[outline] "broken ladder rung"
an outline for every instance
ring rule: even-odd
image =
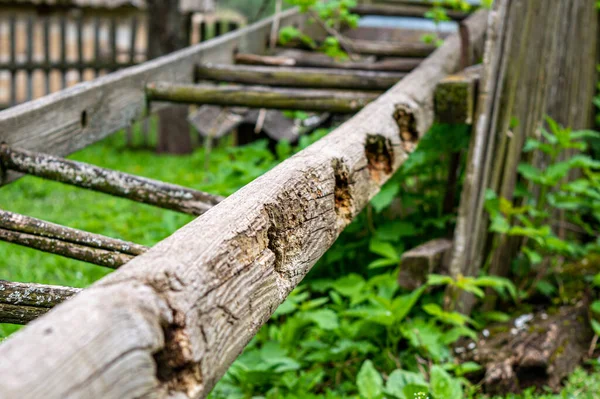
[[[30,283],[22,283],[0,280],[0,323],[22,324],[26,324],[45,313],[55,306],[72,297],[82,290],[77,288]]]
[[[124,264],[137,255],[144,253],[148,248],[144,246],[55,224],[31,217],[6,211],[0,209],[0,240],[90,263],[111,268],[116,268]]]
[[[87,164],[45,154],[16,149],[3,144],[0,148],[0,162],[5,169],[27,174],[105,193],[139,202],[196,216],[200,215],[222,200],[222,197],[176,185],[124,173]]]

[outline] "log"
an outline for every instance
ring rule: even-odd
[[[452,241],[447,239],[435,239],[418,246],[402,254],[400,264],[400,271],[398,277],[398,283],[400,287],[410,290],[416,289],[423,285],[427,280],[427,276],[432,273],[441,274],[446,274],[449,263],[452,247]]]
[[[141,245],[88,232],[63,226],[27,216],[14,213],[8,211],[0,210],[0,228],[58,240],[110,251],[113,251],[135,256],[146,252],[148,248]]]
[[[22,324],[26,324],[45,313],[53,307],[72,297],[81,291],[81,289],[69,287],[56,286],[32,283],[22,283],[0,280],[0,323]]]
[[[357,39],[355,40],[346,40],[347,49],[353,53],[364,55],[372,55],[382,57],[426,57],[432,53],[436,48],[435,44],[430,44],[418,41],[412,42],[401,42],[373,41]],[[285,48],[297,48],[307,50],[311,50],[305,43],[298,41],[291,41],[285,44],[279,43],[279,45]]]
[[[11,148],[6,145],[0,145],[0,160],[4,168],[10,170],[93,190],[143,203],[192,215],[199,215],[205,212],[220,201],[222,197],[175,185],[78,162],[56,157],[50,155]]]
[[[354,71],[319,68],[305,68],[258,66],[204,64],[196,68],[196,78],[202,80],[211,80],[223,82],[257,85],[308,88],[323,88],[353,90],[387,90],[403,78],[406,74],[398,73],[367,71]]]
[[[337,129],[228,197],[210,210],[130,262],[19,331],[0,345],[0,391],[8,397],[27,398],[101,397],[126,399],[139,397],[170,398],[205,398],[254,335],[353,219],[406,159],[393,115],[396,103],[411,98],[420,90],[429,90],[431,97],[438,82],[449,73],[457,72],[460,64],[460,44],[457,36],[450,38],[420,67]],[[473,43],[481,44],[488,14],[481,11],[466,21],[472,28]]]
[[[309,89],[304,90],[296,89],[273,88],[261,86],[239,86],[235,85],[219,86],[209,84],[183,85],[172,84],[165,82],[156,82],[147,85],[147,96],[150,101],[167,101],[171,102],[202,105],[206,104],[228,106],[238,106],[256,108],[315,111],[324,112],[349,113],[355,112],[362,108],[368,103],[376,99],[379,94],[369,92]]]
[[[329,68],[359,70],[374,71],[405,72],[409,72],[418,66],[424,60],[421,58],[396,58],[379,61],[338,61],[333,58],[323,54],[299,50],[289,50],[277,56],[267,56],[261,55],[240,53],[235,55],[235,60],[236,64],[255,65],[282,66],[308,68]]]
[[[115,269],[130,261],[134,256],[113,251],[109,251],[71,243],[59,240],[0,228],[0,241],[12,243],[50,253],[60,255],[65,257],[90,263],[97,265]]]
[[[404,4],[359,4],[351,9],[351,12],[362,16],[367,15],[389,16],[400,17],[413,17],[424,18],[426,13],[431,10],[432,6],[430,5]],[[449,18],[456,21],[461,21],[468,17],[469,14],[461,11],[449,9],[446,12]]]
[[[532,314],[520,316],[506,324],[494,325],[488,329],[489,337],[481,335],[475,345],[464,342],[455,349],[461,362],[474,361],[483,366],[484,372],[482,384],[486,393],[493,396],[511,393],[519,393],[528,388],[535,387],[540,390],[549,388],[556,392],[561,389],[561,381],[575,370],[586,356],[593,334],[588,317],[588,303],[582,301],[576,305],[559,308],[554,314],[548,314],[545,310]]]

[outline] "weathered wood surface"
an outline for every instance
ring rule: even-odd
[[[110,251],[67,242],[55,239],[0,228],[0,241],[3,241],[54,254],[60,255],[65,257],[90,263],[114,269],[119,267],[131,260],[134,256],[114,251]]]
[[[379,56],[384,57],[426,57],[432,53],[436,47],[435,45],[422,42],[423,41],[405,42],[373,41],[368,40],[356,39],[354,40],[345,40],[348,51],[354,54]],[[285,44],[279,43],[279,45],[285,48],[296,48],[310,50],[310,47],[305,43],[299,40],[289,42]]]
[[[435,239],[418,246],[402,254],[400,265],[400,271],[398,277],[398,283],[402,288],[413,290],[423,285],[427,280],[427,276],[432,273],[441,274],[447,274],[452,247],[452,241],[448,239]]]
[[[146,113],[146,103],[144,89],[144,82],[164,80],[181,83],[193,83],[194,67],[205,60],[221,63],[233,62],[234,50],[251,53],[262,53],[265,49],[265,38],[270,30],[273,19],[268,19],[252,25],[146,63],[119,71],[89,82],[82,83],[62,91],[0,112],[0,141],[16,148],[44,152],[55,155],[64,156],[80,149],[132,124],[135,120],[142,120]],[[294,9],[282,13],[281,25],[304,24],[305,16],[298,14]],[[11,173],[3,184],[13,181],[18,175]]]
[[[137,244],[92,233],[56,224],[31,217],[14,213],[8,211],[0,210],[0,228],[59,240],[63,241],[116,252],[132,255],[139,255],[147,251],[147,247]]]
[[[378,97],[378,93],[359,91],[349,91],[317,89],[309,89],[275,88],[260,86],[253,86],[231,85],[221,86],[210,84],[201,84],[191,85],[173,84],[166,82],[157,82],[147,85],[147,96],[150,101],[166,101],[178,103],[206,105],[239,106],[243,107],[275,109],[349,113],[355,112]]]
[[[432,6],[430,5],[406,4],[359,4],[351,9],[351,12],[360,15],[372,15],[389,16],[412,17],[424,18],[426,13],[431,10]],[[460,21],[464,20],[469,14],[461,11],[449,9],[447,12],[448,17],[453,20]]]
[[[355,71],[318,68],[304,68],[259,66],[203,64],[196,69],[197,78],[203,80],[213,80],[223,82],[257,85],[308,88],[327,88],[353,90],[387,90],[404,77],[405,73],[378,72],[372,71]]]
[[[32,283],[23,283],[0,280],[0,323],[25,324],[45,313],[53,307],[65,301],[81,291],[81,289],[69,287],[56,286]]]
[[[460,56],[458,37],[451,37],[419,68],[340,127],[316,143],[282,163],[226,199],[195,220],[126,265],[32,323],[0,345],[0,391],[10,397],[28,398],[43,397],[48,399],[83,397],[121,398],[204,398],[261,326],[335,240],[339,234],[362,209],[406,158],[394,113],[396,103],[409,101],[423,89],[432,92],[443,77],[459,70]],[[481,41],[487,19],[485,11],[469,19],[474,43]]]
[[[6,169],[28,174],[116,196],[159,207],[193,215],[199,215],[205,212],[220,201],[222,197],[176,185],[141,177],[49,155],[12,148],[2,144],[0,148],[0,164]]]

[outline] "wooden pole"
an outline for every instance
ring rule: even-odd
[[[246,84],[306,88],[325,88],[355,90],[387,90],[403,78],[407,74],[397,73],[366,71],[357,71],[324,69],[257,66],[204,64],[196,68],[196,75],[198,79],[215,80],[215,81]]]
[[[27,216],[14,213],[8,211],[0,210],[0,228],[17,232],[29,234],[58,240],[105,250],[119,252],[125,254],[134,256],[139,255],[147,251],[147,247],[141,245],[88,232],[63,226]]]
[[[373,55],[383,57],[427,57],[436,49],[436,45],[419,42],[399,42],[377,41],[355,39],[345,41],[347,47],[352,53],[366,55]],[[284,47],[306,49],[308,48],[304,43],[297,41],[293,41],[281,46]]]
[[[373,71],[404,72],[409,72],[418,66],[424,60],[421,58],[394,58],[374,62],[358,61],[338,61],[326,55],[307,51],[297,50],[289,51],[284,55],[276,56],[267,56],[261,55],[240,53],[235,55],[235,60],[236,64],[255,65],[280,66],[310,68],[329,68]]]
[[[50,310],[53,307],[63,302],[72,297],[82,290],[77,288],[30,283],[8,282],[10,281],[0,280],[0,323],[22,324],[26,324]]]
[[[173,84],[162,82],[147,84],[146,91],[149,101],[164,101],[189,104],[206,104],[228,106],[241,106],[255,108],[284,109],[290,109],[310,111],[346,113],[356,112],[370,102],[377,98],[378,94],[369,92],[326,90],[307,90],[272,88],[260,86],[237,86],[233,85],[219,86],[204,84],[193,85]]]
[[[6,397],[55,399],[67,397],[138,398],[201,398],[206,397],[255,334],[335,241],[339,235],[364,208],[408,157],[402,148],[394,113],[394,104],[405,102],[420,90],[434,91],[437,84],[449,73],[457,72],[460,64],[460,42],[456,35],[449,38],[423,65],[334,131],[247,185],[160,243],[23,329],[0,345],[0,390]],[[468,21],[474,45],[479,47],[483,41],[487,12],[477,12]]]
[[[173,210],[192,215],[199,215],[205,212],[220,201],[222,197],[175,185],[124,173],[87,164],[68,160],[41,153],[37,153],[11,148],[5,145],[0,145],[0,160],[6,169],[97,191],[167,209]]]
[[[359,4],[351,9],[351,12],[362,16],[369,15],[407,17],[413,17],[424,18],[426,13],[431,10],[432,5],[400,4]],[[450,9],[446,11],[449,18],[456,21],[461,21],[468,17],[468,13]]]
[[[112,251],[104,250],[58,240],[0,228],[0,241],[12,243],[50,253],[59,255],[73,259],[115,269],[130,261],[134,256]]]

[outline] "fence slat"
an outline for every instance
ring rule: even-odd
[[[50,15],[43,18],[43,43],[44,59],[44,63],[49,66],[50,64],[50,29],[51,19]],[[51,70],[49,67],[45,69],[44,81],[45,91],[46,96],[51,91],[50,84],[51,74]]]
[[[83,15],[80,14],[76,21],[77,31],[76,36],[77,34],[77,59],[80,66],[78,69],[79,75],[79,80],[80,82],[84,81],[84,73],[85,69],[83,68],[84,62],[84,47],[83,40],[84,32],[83,28],[84,26]]]
[[[10,50],[9,61],[10,65],[16,66],[16,47],[17,43],[16,30],[16,16],[12,14],[9,18]],[[16,95],[17,88],[16,85],[16,73],[13,69],[10,72],[10,106],[17,104]]]
[[[33,59],[34,39],[34,25],[33,16],[29,16],[26,21],[26,35],[27,39],[26,48],[26,58],[27,62],[31,63]],[[33,97],[33,84],[32,80],[33,70],[27,70],[26,95],[26,100],[31,101]]]
[[[62,65],[66,64],[67,56],[67,50],[66,46],[67,40],[67,20],[66,15],[62,14],[59,20],[60,28],[60,58]],[[65,70],[60,70],[61,78],[61,88],[63,89],[67,87],[67,79],[66,81],[67,71]]]
[[[100,39],[101,31],[101,22],[100,17],[95,17],[94,20],[94,59],[97,63],[102,59]],[[98,77],[100,73],[100,68],[96,67],[94,69],[95,77]]]

